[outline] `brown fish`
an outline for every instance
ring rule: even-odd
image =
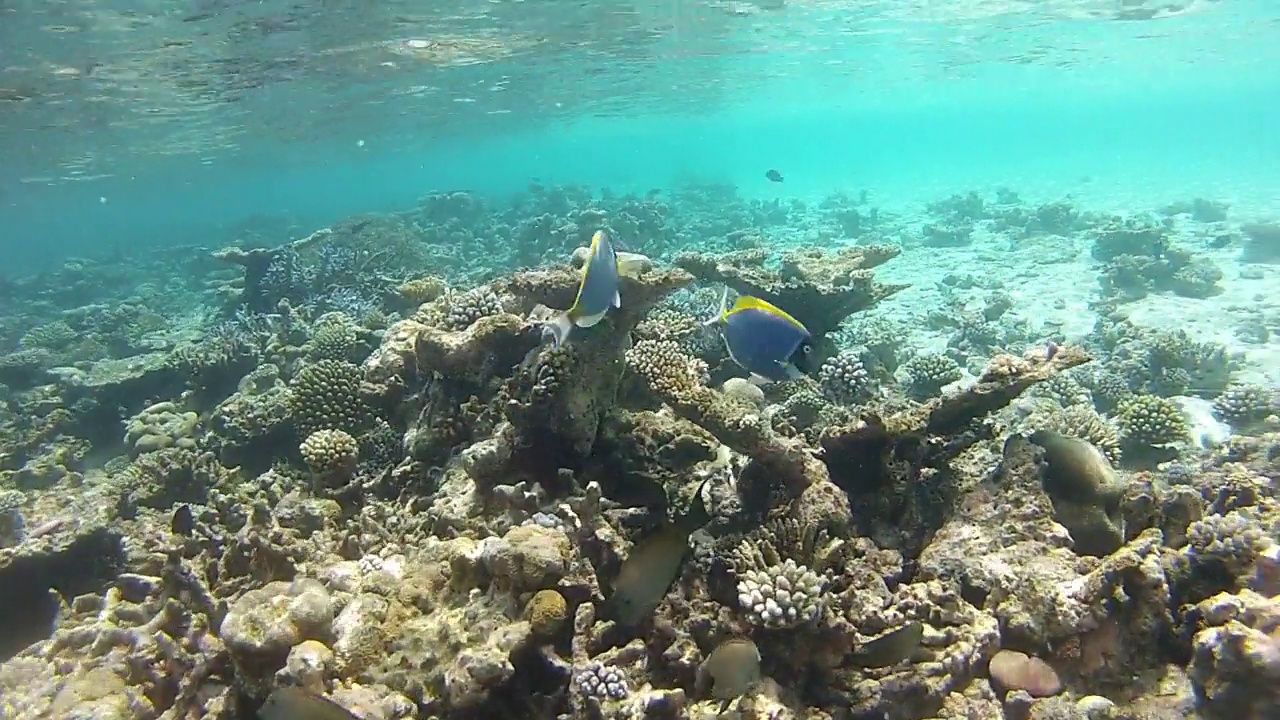
[[[269,696],[257,713],[262,720],[360,720],[357,716],[332,701],[297,687],[277,687]]]
[[[613,618],[623,627],[632,627],[647,618],[659,605],[677,576],[689,549],[688,539],[691,534],[709,520],[702,498],[705,482],[699,487],[688,513],[637,543],[622,563],[617,576],[613,582],[609,605]]]
[[[751,640],[744,638],[731,638],[721,643],[699,666],[696,684],[699,694],[706,691],[709,682],[712,698],[723,701],[729,701],[746,694],[762,680],[761,656],[757,647]]]
[[[863,644],[854,651],[851,661],[853,665],[871,668],[892,666],[911,657],[923,641],[924,627],[920,621],[914,621]]]
[[[1046,430],[1039,430],[1030,435],[1029,440],[1043,449],[1046,466],[1042,481],[1045,491],[1054,498],[1080,503],[1092,503],[1113,493],[1120,485],[1115,471],[1106,456],[1094,445],[1081,439]]]

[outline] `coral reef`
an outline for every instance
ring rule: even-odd
[[[1225,208],[1205,199],[1165,207],[1165,219],[1095,215],[1066,202],[1027,205],[1013,192],[956,194],[905,220],[845,194],[816,203],[744,200],[718,185],[640,196],[534,186],[502,208],[465,193],[430,195],[409,212],[353,217],[289,243],[186,254],[182,281],[96,302],[76,276],[107,272],[90,265],[15,284],[36,309],[0,327],[8,349],[0,374],[0,716],[231,720],[254,715],[277,687],[297,686],[365,718],[838,718],[1263,717],[1274,707],[1280,620],[1280,445],[1275,392],[1244,374],[1245,360],[1188,332],[1138,325],[1117,311],[1119,301],[1165,290],[1201,303],[1227,281],[1183,229],[1237,233]],[[1079,338],[1026,317],[1026,291],[974,273],[951,272],[921,296],[942,298],[942,308],[897,307],[907,285],[881,280],[914,252],[986,252],[993,242],[1068,244],[1102,264],[1096,326]],[[714,313],[722,286],[772,301],[805,322],[820,346],[814,376],[761,387],[742,377],[701,323]],[[542,342],[545,323],[576,301],[584,244],[606,227],[627,251],[617,307],[558,349]],[[203,309],[180,322],[145,310],[188,293]],[[1218,418],[1232,431],[1209,444],[1200,425]]]

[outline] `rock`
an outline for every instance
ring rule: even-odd
[[[1192,619],[1205,628],[1195,634],[1189,675],[1196,694],[1198,709],[1207,720],[1272,717],[1269,712],[1280,706],[1280,600],[1261,596],[1248,589],[1237,594],[1221,593],[1198,604],[1192,612]]]
[[[291,582],[275,581],[257,589],[248,591],[233,603],[221,625],[220,635],[241,674],[251,680],[266,680],[284,664],[291,649],[304,640],[328,640],[333,630],[333,604],[329,593],[321,583],[313,579],[301,578]]]
[[[509,584],[518,591],[529,591],[555,583],[567,574],[572,545],[567,535],[562,531],[534,525],[512,527],[500,540],[491,538],[481,543],[479,550],[481,562],[489,573],[505,584]]]
[[[992,657],[989,666],[989,676],[997,689],[1005,692],[1024,691],[1033,697],[1050,697],[1062,691],[1062,683],[1054,669],[1041,659],[1014,650],[1001,650]]]
[[[363,573],[359,561],[349,560],[336,563],[322,569],[319,574],[322,581],[333,591],[351,593],[357,592],[360,587]]]
[[[1104,697],[1093,695],[1088,695],[1079,699],[1076,704],[1076,709],[1089,718],[1089,720],[1104,720],[1109,717],[1116,707],[1115,703]]]
[[[325,679],[334,666],[334,653],[322,643],[314,640],[306,640],[291,649],[286,660],[285,666],[276,673],[276,679],[282,685],[294,685],[302,687],[316,694],[323,694]]]
[[[381,596],[367,593],[362,593],[349,602],[334,621],[333,630],[336,637],[333,647],[343,674],[350,675],[357,673],[378,659],[383,652],[384,636],[381,626],[390,608],[390,602]]]

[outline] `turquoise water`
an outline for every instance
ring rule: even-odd
[[[1193,2],[1179,15],[1116,21],[1117,12],[1144,15],[1135,2],[791,3],[780,9],[701,3],[452,3],[429,13],[407,2],[362,9],[357,2],[305,6],[224,2],[124,5],[7,3],[0,28],[0,152],[0,226],[8,255],[22,265],[56,263],[61,257],[169,244],[222,245],[255,226],[303,233],[352,213],[403,208],[430,191],[462,189],[496,197],[522,189],[532,180],[641,191],[688,181],[733,183],[747,196],[817,197],[835,190],[866,190],[882,206],[912,205],[954,192],[1009,186],[1031,200],[1072,195],[1091,208],[1131,210],[1195,196],[1226,200],[1239,209],[1265,215],[1280,196],[1280,9],[1264,0]],[[769,167],[783,171],[786,183],[773,185],[762,176]]]

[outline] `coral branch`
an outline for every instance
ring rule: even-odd
[[[685,253],[678,256],[675,262],[702,281],[727,285],[740,293],[754,295],[783,308],[806,326],[813,335],[820,337],[835,330],[844,319],[855,313],[865,310],[908,286],[883,284],[876,281],[872,269],[897,256],[901,249],[891,245],[869,245],[843,248],[834,252],[812,249],[792,251],[783,255],[780,270],[765,266],[766,255],[758,252],[737,253],[725,256],[715,256],[699,253]]]

